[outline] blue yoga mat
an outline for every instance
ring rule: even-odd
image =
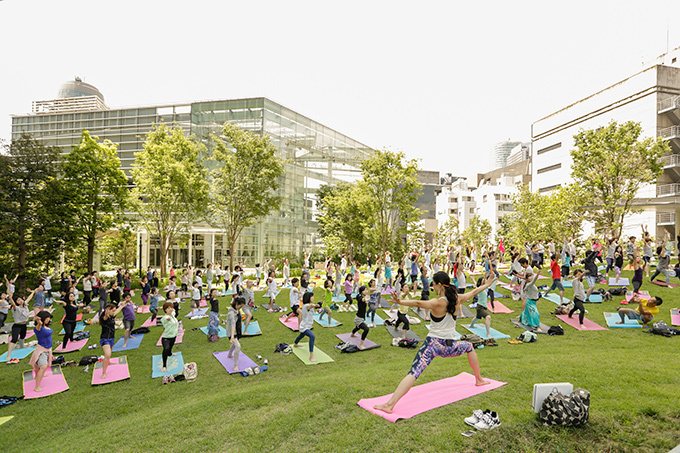
[[[587,302],[594,303],[601,303],[603,299],[602,300],[602,296],[597,294],[591,294],[589,298],[589,301],[586,301],[587,304]]]
[[[204,308],[194,309],[194,315],[192,316],[203,316],[207,315],[208,311],[208,307],[202,307]],[[184,317],[192,317],[191,312],[190,310],[189,313]]]
[[[85,323],[83,322],[77,322],[76,325],[74,332],[75,333],[82,332],[85,328]],[[64,335],[65,334],[65,330],[63,328],[59,333],[60,335]]]
[[[375,325],[378,326],[384,325],[384,321],[377,313],[375,316]],[[371,322],[371,320],[369,316],[367,316],[366,320],[367,322]]]
[[[543,298],[552,302],[558,305],[560,304],[560,298],[559,294],[551,293],[549,294],[541,296],[543,297]],[[564,301],[565,304],[570,302],[571,301],[567,297],[563,297]]]
[[[176,356],[174,355],[167,358],[167,370],[164,372],[161,371],[162,365],[162,355],[154,355],[152,358],[152,378],[156,378],[170,375],[174,375],[178,374],[182,372],[184,368],[184,362],[183,357],[181,352],[175,352]]]
[[[248,328],[247,331],[243,332],[243,328],[245,324],[246,323],[242,323],[242,335],[247,336],[253,336],[260,335],[262,334],[258,321],[252,321],[248,324]]]
[[[573,286],[571,281],[565,279],[562,281],[563,287],[568,288],[572,288]]]
[[[13,349],[11,358],[23,359],[33,353],[34,350],[36,349],[34,345],[30,347],[18,348]],[[0,356],[0,362],[7,362],[7,351]]]
[[[484,325],[475,325],[473,328],[468,325],[463,325],[466,329],[475,334],[483,338],[487,338],[486,335],[486,329]],[[503,339],[510,338],[510,336],[502,333],[492,328],[490,328],[491,337],[495,339]],[[483,320],[478,321],[481,323]]]
[[[127,350],[138,349],[144,337],[144,334],[137,334],[127,340],[127,347],[123,348],[124,341],[123,337],[119,338],[112,349],[112,352],[127,351]]]
[[[219,338],[225,338],[228,336],[227,333],[226,329],[222,326],[219,326],[218,329],[218,334]],[[201,327],[200,329],[204,334],[208,335],[208,328],[206,325],[205,327]]]
[[[604,314],[607,325],[611,328],[642,328],[641,324],[636,320],[632,320],[625,316],[625,324],[615,324],[620,321],[620,317],[618,313],[605,312]]]
[[[314,321],[321,325],[325,327],[329,327],[328,319],[328,315],[324,315],[324,318],[320,320],[320,314],[316,313],[314,313]],[[330,327],[336,327],[342,324],[335,320],[337,319],[332,318]]]

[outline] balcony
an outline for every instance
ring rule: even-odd
[[[658,114],[668,113],[680,108],[680,96],[674,96],[676,97],[671,97],[657,102],[657,106]]]
[[[658,130],[658,137],[662,138],[668,141],[670,145],[674,152],[680,153],[680,125],[677,125],[666,128]]]
[[[680,183],[673,183],[671,184],[667,184],[657,185],[657,197],[671,196],[675,196],[680,195]]]
[[[665,170],[674,177],[674,181],[680,179],[680,154],[673,154],[664,156],[659,159],[662,165],[664,170]]]
[[[658,226],[671,225],[675,225],[675,213],[673,212],[657,212],[656,217],[656,222]]]

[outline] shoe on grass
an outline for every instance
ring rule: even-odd
[[[483,414],[480,421],[473,426],[479,430],[488,430],[493,429],[501,425],[501,423],[497,413],[495,412],[492,412]]]
[[[487,408],[484,412],[480,409],[476,409],[478,410],[474,410],[472,416],[464,419],[464,422],[469,425],[473,426],[482,420],[483,415],[490,412]]]

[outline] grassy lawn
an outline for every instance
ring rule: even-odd
[[[370,331],[369,338],[384,345],[378,349],[352,354],[341,354],[332,348],[339,342],[334,334],[352,331],[354,313],[333,313],[344,325],[334,328],[314,327],[318,347],[335,359],[334,363],[306,366],[293,355],[274,354],[274,346],[280,342],[293,343],[296,334],[281,324],[277,316],[260,308],[255,314],[264,334],[241,340],[243,351],[253,359],[258,352],[270,360],[270,370],[258,376],[229,375],[211,353],[229,349],[226,338],[211,344],[202,332],[189,329],[207,325],[207,318],[194,321],[183,318],[186,331],[183,343],[175,347],[187,360],[198,363],[198,380],[161,385],[161,379],[151,379],[151,356],[162,352],[156,344],[163,328],[153,326],[139,349],[115,354],[127,356],[132,379],[92,388],[90,375],[77,366],[63,369],[71,390],[50,397],[18,402],[0,410],[0,417],[14,415],[14,419],[0,426],[0,451],[297,451],[360,451],[655,452],[668,451],[680,443],[680,425],[678,357],[680,338],[667,338],[644,333],[642,329],[617,329],[585,333],[563,324],[567,335],[552,337],[540,335],[537,343],[513,345],[499,339],[499,347],[478,350],[483,376],[507,382],[506,386],[392,424],[356,406],[357,400],[391,393],[409,368],[416,351],[390,346],[391,337],[382,325]],[[530,408],[533,383],[568,381],[591,392],[590,424],[577,428],[544,427]],[[478,408],[496,410],[503,426],[489,432],[479,432],[469,439],[460,435],[469,428],[462,420]],[[454,359],[436,359],[418,380],[420,384],[471,371],[465,357]],[[21,371],[28,369],[28,358],[18,365],[0,364],[0,395],[22,396]],[[680,288],[666,289],[645,282],[642,289],[665,298],[658,318],[670,325],[670,308],[679,306]],[[514,337],[521,333],[509,321],[518,316],[522,302],[505,298],[501,301],[516,313],[492,315],[492,327]],[[604,326],[603,311],[614,311],[623,297],[616,297],[614,301],[587,305],[588,318]],[[556,305],[542,298],[538,303],[542,321],[550,326],[561,323],[550,313]],[[102,351],[98,349],[66,354],[67,360]],[[93,325],[90,345],[99,341],[100,327]],[[412,328],[422,339],[428,333],[423,323]],[[286,306],[288,289],[278,296],[279,305]],[[468,320],[458,321],[458,332],[463,333]],[[137,327],[149,317],[137,314]],[[261,291],[255,295],[257,303],[264,302]],[[226,298],[222,298],[221,311],[226,314]],[[61,306],[55,312],[55,320],[61,320]]]

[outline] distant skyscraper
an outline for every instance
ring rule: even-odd
[[[516,146],[522,143],[518,141],[507,141],[499,142],[494,147],[492,158],[492,169],[496,169],[504,167],[507,165],[507,159],[511,152]]]

